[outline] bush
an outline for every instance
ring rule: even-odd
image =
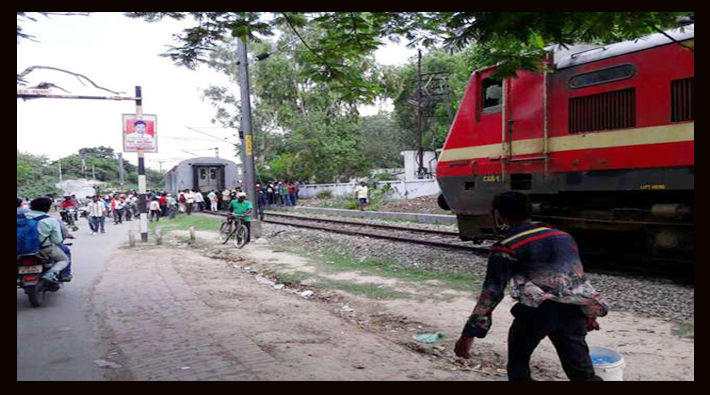
[[[325,191],[318,192],[316,196],[319,199],[323,199],[323,200],[327,199],[331,199],[333,196],[333,195],[332,191],[328,190],[323,190]]]

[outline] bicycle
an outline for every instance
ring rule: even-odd
[[[244,222],[246,215],[229,215],[225,221],[220,225],[219,237],[222,244],[226,244],[230,238],[234,237],[234,244],[236,248],[242,248],[247,242],[248,230]]]

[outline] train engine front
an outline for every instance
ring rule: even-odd
[[[496,238],[497,233],[491,213],[492,199],[500,192],[514,190],[528,194],[533,202],[534,218],[574,234],[587,252],[602,250],[622,253],[629,258],[693,263],[694,211],[694,51],[694,24],[682,30],[674,30],[637,40],[599,47],[573,47],[550,55],[551,72],[539,73],[520,71],[516,77],[498,81],[492,78],[495,67],[474,71],[439,159],[437,177],[445,203],[457,215],[461,239],[478,241]]]

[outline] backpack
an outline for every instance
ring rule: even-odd
[[[46,239],[40,242],[39,237],[38,226],[40,221],[47,218],[51,218],[47,215],[42,215],[35,218],[28,218],[23,214],[17,214],[17,255],[38,254],[41,248],[41,245]]]

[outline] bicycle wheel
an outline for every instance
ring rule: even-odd
[[[247,240],[248,230],[246,226],[242,224],[240,224],[236,230],[236,234],[234,239],[234,243],[235,247],[240,249],[241,248],[247,243]]]
[[[220,226],[219,237],[220,241],[224,244],[228,241],[232,234],[233,230],[233,225],[230,221],[226,221]]]

